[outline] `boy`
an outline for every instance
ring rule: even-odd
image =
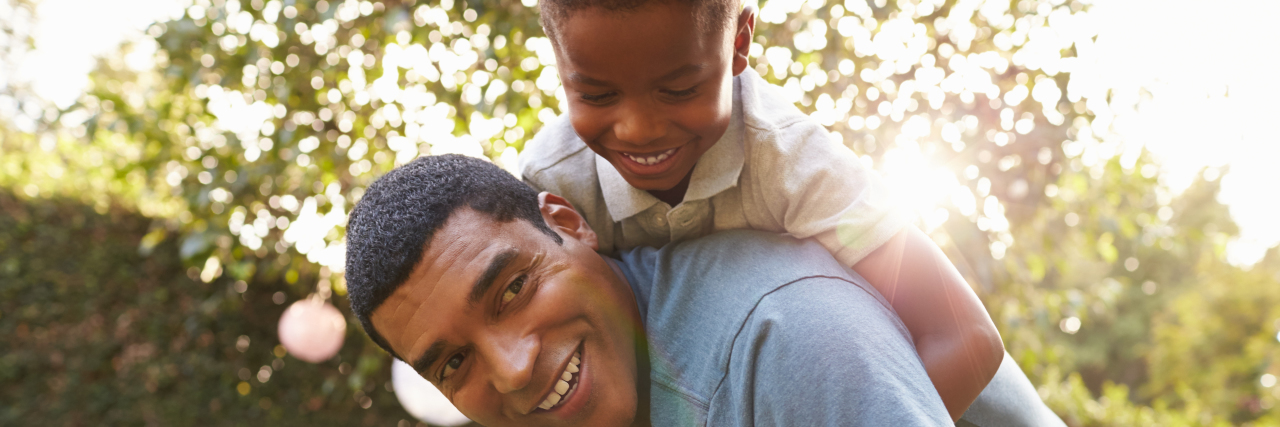
[[[867,279],[891,304],[909,330],[923,363],[954,421],[960,418],[995,374],[1005,353],[997,331],[975,294],[934,243],[911,224],[911,215],[892,208],[881,182],[845,148],[831,142],[824,127],[804,115],[746,65],[756,17],[754,7],[739,8],[737,0],[644,1],[595,0],[541,0],[544,26],[555,47],[558,68],[569,103],[569,113],[547,126],[532,141],[521,159],[522,177],[536,189],[562,195],[578,209],[597,232],[601,252],[687,240],[720,230],[748,228],[816,239],[839,260]]]

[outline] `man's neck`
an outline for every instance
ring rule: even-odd
[[[651,400],[650,391],[651,387],[650,372],[650,363],[647,340],[645,334],[639,333],[635,341],[636,372],[637,402],[635,419],[631,425],[633,427],[651,427]]]
[[[637,402],[635,419],[630,427],[651,427],[650,410],[650,389],[651,385],[650,374],[650,364],[647,337],[645,331],[645,325],[640,321],[637,310],[636,322],[637,326],[634,337],[634,342],[636,369]],[[634,290],[620,266],[618,260],[602,255],[602,259],[609,265],[619,280],[631,292],[633,304],[639,309],[638,301],[635,297]]]

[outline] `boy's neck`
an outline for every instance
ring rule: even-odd
[[[689,173],[675,186],[666,190],[646,190],[653,196],[673,207],[682,202],[689,186],[693,170],[692,168]]]

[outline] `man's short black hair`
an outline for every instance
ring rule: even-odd
[[[542,23],[545,33],[549,35],[552,40],[556,40],[557,25],[574,12],[590,8],[599,8],[612,12],[630,12],[652,3],[682,3],[691,6],[695,13],[695,22],[705,30],[719,29],[731,22],[735,19],[742,0],[540,0],[539,4]]]
[[[347,240],[346,279],[349,300],[353,311],[367,334],[380,346],[394,356],[399,357],[371,323],[371,315],[391,294],[403,284],[420,261],[435,232],[440,229],[453,212],[463,207],[468,207],[503,222],[521,219],[529,222],[562,245],[563,239],[547,225],[539,209],[537,192],[510,174],[490,162],[460,155],[448,154],[437,156],[421,157],[386,174],[370,185],[349,216],[346,235]]]

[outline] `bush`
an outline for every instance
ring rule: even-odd
[[[0,321],[5,349],[0,358],[0,425],[242,425],[265,422],[271,425],[392,425],[409,417],[399,406],[390,390],[388,359],[351,324],[345,349],[331,361],[314,365],[287,356],[275,337],[276,323],[285,306],[272,301],[277,292],[289,302],[302,295],[284,280],[254,279],[242,295],[231,278],[206,283],[198,279],[198,268],[184,268],[176,239],[155,240],[151,220],[115,205],[102,214],[75,200],[22,199],[0,191]]]

